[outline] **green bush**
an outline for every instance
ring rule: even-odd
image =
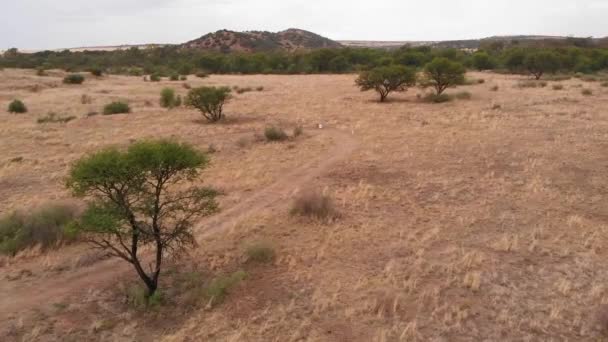
[[[179,77],[179,80],[181,81],[185,81],[189,78],[185,75],[183,75]]]
[[[83,83],[85,79],[83,75],[79,74],[72,74],[68,75],[63,79],[63,83],[68,84],[81,84]]]
[[[281,128],[273,126],[270,126],[265,128],[264,133],[265,138],[266,137],[267,141],[283,141],[287,139],[288,137],[287,135]]]
[[[46,70],[42,67],[38,67],[36,73],[37,76],[47,76]]]
[[[517,83],[517,87],[520,88],[543,88],[547,86],[548,85],[546,81],[539,81],[530,80],[526,81],[521,81]]]
[[[173,108],[177,106],[177,100],[174,89],[170,88],[163,88],[161,92],[160,103],[161,107],[166,108]]]
[[[532,75],[538,80],[546,73],[554,73],[558,71],[560,67],[560,61],[558,56],[554,52],[550,51],[536,51],[527,55],[524,61],[524,65],[528,72]]]
[[[492,58],[489,54],[483,51],[479,51],[474,54],[473,55],[472,60],[473,58],[473,64],[474,68],[481,71],[482,70],[487,70],[494,69],[496,65],[495,61]]]
[[[67,204],[51,204],[33,210],[23,211],[17,211],[0,218],[0,253],[10,255],[14,255],[18,252],[24,249],[36,246],[40,246],[45,249],[64,243],[72,241],[72,237],[68,234],[66,229],[71,222],[77,217],[77,211],[75,207]]]
[[[588,89],[584,89],[581,91],[582,95],[587,96],[589,96],[593,95],[593,94],[592,90]]]
[[[161,76],[158,74],[151,74],[149,80],[152,82],[157,82],[161,81]]]
[[[92,68],[88,71],[94,76],[99,77],[103,76],[103,70],[100,68]]]
[[[106,105],[103,110],[103,114],[106,115],[129,113],[131,112],[131,108],[130,107],[127,103],[119,101],[116,101]]]
[[[199,88],[191,89],[188,94],[185,100],[185,105],[198,109],[207,120],[211,122],[216,122],[220,120],[224,117],[223,110],[224,105],[230,98],[231,89],[227,87],[201,87]]]
[[[171,74],[169,78],[171,82],[172,81],[178,81],[180,77],[179,78],[179,74]]]
[[[262,263],[266,263],[270,262],[274,260],[276,254],[274,249],[269,243],[259,242],[247,247],[246,251],[247,261],[254,262]]]
[[[385,66],[377,67],[368,71],[361,72],[355,82],[358,87],[363,91],[374,90],[380,95],[380,102],[384,102],[390,93],[394,91],[399,92],[406,91],[408,87],[414,86],[416,83],[416,74],[415,70],[404,66],[396,65],[391,65],[389,66]]]
[[[8,112],[11,113],[26,113],[28,110],[24,103],[20,100],[18,100],[16,99],[11,102],[8,107]]]
[[[451,101],[453,99],[450,95],[446,94],[439,94],[439,95],[435,93],[430,93],[423,97],[423,101],[429,103],[443,103]]]
[[[209,77],[209,74],[208,73],[203,71],[200,71],[196,73],[195,76],[199,78],[205,78]]]
[[[436,94],[440,95],[449,87],[461,84],[464,80],[464,76],[466,71],[463,65],[457,62],[455,62],[443,57],[437,57],[425,66],[424,72],[427,82],[436,90]]]

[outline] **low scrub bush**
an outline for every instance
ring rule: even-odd
[[[203,71],[200,71],[196,73],[195,76],[199,78],[205,78],[209,77],[209,74],[208,73]]]
[[[499,86],[496,85],[490,88],[491,91],[495,91],[495,92],[499,90]]]
[[[274,259],[276,254],[273,246],[268,243],[263,242],[259,242],[254,244],[247,247],[246,252],[247,262],[267,263],[272,262]]]
[[[104,108],[103,113],[105,115],[121,114],[125,113],[129,113],[131,112],[131,108],[128,104],[124,102],[117,101],[106,105]]]
[[[581,91],[582,95],[587,96],[589,96],[593,95],[593,94],[592,90],[588,89],[584,89]]]
[[[185,100],[186,105],[200,110],[204,117],[211,122],[216,122],[220,120],[224,117],[223,108],[225,104],[230,98],[231,89],[227,87],[201,87],[199,88],[191,89],[188,94]]]
[[[103,70],[99,68],[93,68],[89,70],[89,71],[92,75],[96,77],[100,77],[103,76]]]
[[[169,80],[172,81],[179,81],[179,74],[172,74],[169,76]]]
[[[424,102],[431,103],[443,103],[451,101],[453,99],[450,95],[443,93],[438,95],[435,93],[429,93],[422,98]]]
[[[263,92],[265,88],[262,86],[258,86],[256,89],[256,91],[261,92],[262,90]]]
[[[470,92],[466,91],[462,91],[455,94],[454,95],[455,98],[462,100],[468,100],[472,98],[472,94]]]
[[[225,298],[228,294],[230,290],[236,286],[241,282],[247,278],[247,273],[243,271],[238,271],[229,275],[223,276],[218,277],[212,280],[205,290],[205,294],[207,298],[209,298],[211,305],[216,305],[221,303]]]
[[[294,137],[298,137],[302,135],[303,133],[303,128],[302,126],[299,126],[295,127],[293,131],[293,135]]]
[[[566,75],[554,74],[556,75],[548,75],[544,77],[545,80],[550,81],[564,81],[569,80],[573,77],[572,76]]]
[[[309,217],[322,220],[330,220],[338,216],[333,203],[330,197],[321,193],[313,191],[308,191],[300,194],[295,200],[291,210],[291,214],[294,215]]]
[[[170,109],[176,107],[177,107],[177,102],[178,102],[174,89],[170,88],[164,88],[161,92],[160,102],[160,106],[164,108],[168,108]],[[180,101],[181,103],[181,99],[180,97]]]
[[[273,126],[268,126],[270,127],[266,127],[264,131],[264,135],[267,141],[283,141],[287,139],[288,137],[286,133],[279,127]]]
[[[564,88],[564,86],[560,84],[554,84],[552,87],[553,90],[563,90]]]
[[[183,75],[179,77],[179,80],[181,81],[185,81],[189,78],[185,75]]]
[[[36,122],[40,124],[51,123],[66,123],[75,119],[77,118],[74,116],[61,116],[53,112],[49,112],[46,116],[38,118]]]
[[[517,87],[520,88],[543,88],[547,86],[547,82],[545,81],[529,80],[525,80],[527,81],[521,81],[517,83]]]
[[[68,75],[63,79],[63,83],[68,84],[81,84],[83,83],[85,79],[83,75],[79,74],[72,74]]]
[[[28,110],[25,104],[20,100],[15,100],[11,102],[8,107],[8,112],[11,113],[26,113]]]
[[[603,87],[608,87],[608,80],[607,82],[604,82],[600,85]]]
[[[149,80],[152,82],[160,82],[161,80],[161,76],[158,74],[152,74],[151,76],[150,74]]]
[[[91,104],[93,101],[92,97],[86,94],[82,94],[84,95],[81,95],[81,104]]]
[[[47,76],[46,70],[42,67],[38,67],[36,71],[36,75],[39,76],[44,77],[42,76]]]
[[[77,210],[74,206],[66,204],[51,204],[33,210],[23,211],[17,211],[0,218],[0,254],[13,255],[22,250],[36,246],[46,249],[65,243],[72,241],[73,237],[68,234],[66,229],[71,222],[77,217]]]

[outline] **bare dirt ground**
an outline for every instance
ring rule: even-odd
[[[113,260],[99,260],[82,245],[42,254],[32,251],[0,263],[0,339],[10,341],[151,341],[335,341],[602,340],[596,325],[597,310],[608,302],[607,271],[602,265],[608,254],[608,210],[604,200],[608,185],[605,151],[608,146],[608,90],[596,82],[562,81],[565,90],[553,90],[551,81],[546,88],[518,88],[519,76],[478,73],[468,75],[486,82],[449,91],[471,91],[472,99],[430,105],[417,100],[420,88],[392,96],[389,103],[378,104],[374,93],[361,93],[353,86],[354,76],[213,76],[208,79],[189,78],[189,85],[264,86],[264,91],[237,95],[227,107],[228,121],[218,125],[204,124],[196,112],[183,108],[167,111],[157,106],[160,89],[170,85],[184,95],[183,82],[146,83],[139,78],[113,76],[87,80],[82,86],[61,85],[61,72],[38,78],[32,71],[0,70],[0,103],[4,108],[12,98],[21,98],[31,110],[26,114],[0,113],[0,213],[70,198],[62,184],[71,162],[106,145],[123,146],[142,138],[174,137],[206,150],[213,144],[212,167],[203,174],[204,183],[223,190],[222,212],[197,225],[198,249],[167,266],[167,304],[144,313],[124,303],[124,292],[135,280],[128,267]],[[180,296],[180,272],[192,268],[201,269],[201,282],[243,267],[250,275],[216,307],[170,299]],[[289,203],[298,191],[310,188],[321,189],[332,196],[342,216],[336,222],[325,224],[289,216]],[[243,249],[256,240],[274,244],[278,258],[270,265],[243,265]],[[264,143],[253,137],[271,123],[289,130],[302,124],[305,135],[285,143]],[[133,114],[86,117],[115,98],[130,101]],[[36,118],[51,112],[79,117],[68,124],[36,124]],[[79,102],[83,93],[93,97],[90,105]],[[583,96],[581,90],[593,89],[593,96]]]

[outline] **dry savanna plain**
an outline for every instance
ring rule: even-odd
[[[211,163],[197,182],[220,189],[220,212],[199,222],[195,228],[198,245],[180,258],[167,261],[161,281],[162,301],[151,307],[136,306],[130,294],[139,281],[125,262],[106,258],[82,243],[44,252],[34,249],[0,261],[0,340],[5,341],[570,341],[602,341],[608,315],[608,217],[608,88],[579,78],[551,81],[544,87],[520,87],[527,77],[489,73],[469,73],[467,77],[486,81],[449,89],[448,93],[467,91],[473,96],[435,105],[419,100],[428,90],[413,88],[404,93],[391,94],[387,103],[379,103],[373,92],[360,92],[354,85],[355,75],[249,76],[230,75],[180,81],[144,82],[141,77],[89,76],[82,85],[62,85],[62,71],[50,71],[48,76],[36,76],[35,71],[4,69],[0,75],[0,213],[31,209],[49,203],[77,203],[64,186],[69,167],[79,158],[107,146],[125,146],[144,139],[173,138],[209,152]],[[159,107],[159,93],[163,87],[172,87],[184,97],[187,83],[191,87],[206,85],[264,88],[260,91],[236,93],[226,107],[226,120],[217,124],[207,124],[196,110],[181,107],[169,110]],[[315,190],[330,196],[339,215],[329,222],[290,215],[290,205],[300,193]],[[220,302],[209,302],[203,292],[217,278],[238,279]],[[245,250],[254,243],[271,246],[276,256],[268,263],[248,262]],[[303,127],[303,134],[282,142],[266,142],[261,136],[268,125],[282,127],[291,137],[295,127]],[[133,113],[120,115],[93,115],[114,99],[128,101]],[[24,101],[30,110],[24,114],[8,114],[5,107],[16,97]],[[77,118],[67,123],[37,123],[37,119],[50,113]]]

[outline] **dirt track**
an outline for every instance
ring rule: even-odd
[[[240,203],[200,223],[195,229],[195,234],[199,241],[206,237],[226,231],[249,216],[263,209],[273,207],[278,209],[284,207],[288,203],[287,199],[301,187],[305,186],[315,178],[322,174],[332,166],[348,157],[357,147],[356,140],[350,135],[337,130],[325,129],[322,134],[331,135],[334,146],[325,154],[320,156],[303,167],[292,171],[273,184],[256,192]],[[45,278],[36,279],[11,292],[10,296],[0,296],[0,326],[12,316],[38,308],[42,305],[48,304],[50,298],[54,302],[60,302],[64,299],[71,296],[77,296],[92,288],[102,288],[117,280],[125,273],[132,270],[128,265],[116,259],[109,259],[89,267],[79,269],[61,274],[51,279]]]

